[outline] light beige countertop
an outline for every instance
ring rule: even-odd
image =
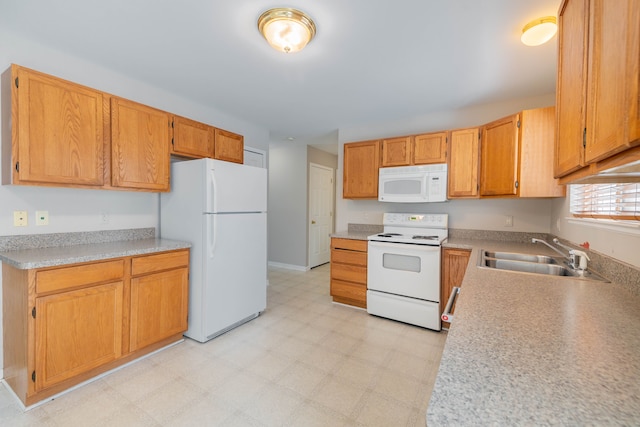
[[[0,260],[19,269],[31,269],[85,262],[136,255],[148,254],[165,251],[189,248],[189,243],[164,239],[151,238],[144,239],[70,245],[53,247],[12,250],[0,252]]]
[[[427,413],[428,426],[475,425],[640,425],[640,298],[626,287],[619,284],[480,268],[476,266],[481,249],[557,255],[543,245],[477,240],[451,239],[443,246],[473,249],[456,304],[454,319],[448,335],[435,385]]]

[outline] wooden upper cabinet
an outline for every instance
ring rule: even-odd
[[[640,16],[640,0],[591,0],[589,12],[589,39],[587,83],[586,130],[586,142],[585,161],[589,163],[609,157],[630,147],[640,144]]]
[[[410,165],[412,162],[412,137],[408,136],[409,137],[401,137],[381,140],[381,167],[389,167]]]
[[[450,152],[448,166],[448,198],[477,198],[479,194],[478,180],[480,145],[480,128],[471,128],[452,131],[450,137]]]
[[[378,176],[380,164],[380,140],[370,141],[344,144],[344,153],[343,192],[343,198],[362,199],[378,199]]]
[[[151,191],[169,191],[169,155],[171,136],[170,128],[171,118],[168,113],[140,104],[120,98],[112,97],[111,102],[112,169],[112,186]]]
[[[491,122],[483,127],[481,149],[480,196],[518,196],[519,152],[520,148],[518,130],[520,114],[516,114]]]
[[[424,164],[445,163],[447,160],[447,132],[440,132],[436,133],[417,135],[413,137],[413,164]]]
[[[554,178],[554,160],[553,155],[555,127],[555,106],[521,111],[520,142],[521,140],[519,192],[519,197],[565,197],[565,185],[559,185],[558,180]]]
[[[173,137],[171,147],[171,154],[195,158],[204,158],[208,157],[213,158],[214,154],[214,148],[215,128],[211,126],[182,117],[178,116],[173,116],[172,126],[173,128]]]
[[[639,72],[640,54],[640,2],[633,0],[610,1],[604,0],[563,0],[559,10],[559,53],[557,87],[557,124],[555,150],[555,177],[564,177],[566,182],[592,175],[608,167],[607,160],[632,147],[640,145],[640,106],[638,100],[640,96]],[[615,159],[617,165],[624,164],[625,159]],[[629,156],[629,161],[638,157]]]
[[[588,16],[588,0],[574,0],[563,3],[559,11],[559,29],[558,33],[559,49],[556,101],[556,136],[554,170],[554,176],[563,176],[580,168],[585,165],[584,158],[583,135],[585,127],[584,107],[586,103],[586,60]]]
[[[101,92],[12,64],[11,70],[12,112],[12,154],[13,184],[44,184],[97,187],[101,187],[105,180],[105,151],[108,146],[108,96]]]
[[[216,159],[243,164],[244,159],[244,139],[242,135],[236,134],[231,132],[216,128],[215,133],[214,158]]]

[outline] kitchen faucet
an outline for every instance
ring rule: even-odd
[[[561,251],[557,248],[551,245],[547,242],[543,240],[535,238],[532,238],[532,243],[541,243],[547,246],[564,257],[568,259],[568,264],[572,269],[585,271],[587,268],[589,259],[588,255],[584,252],[580,250],[574,249],[561,243],[557,238],[552,239],[554,243],[568,250],[568,256]],[[577,257],[579,258],[577,262]]]

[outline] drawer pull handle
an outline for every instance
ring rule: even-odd
[[[453,287],[452,292],[450,296],[444,311],[441,316],[442,320],[447,322],[452,323],[454,315],[451,312],[456,298],[460,291],[460,287]]]

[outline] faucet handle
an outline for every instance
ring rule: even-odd
[[[579,255],[579,264],[578,269],[583,270],[587,270],[588,262],[586,261],[590,261],[590,259],[587,254],[583,251],[575,249],[573,249],[568,252],[574,257]]]

